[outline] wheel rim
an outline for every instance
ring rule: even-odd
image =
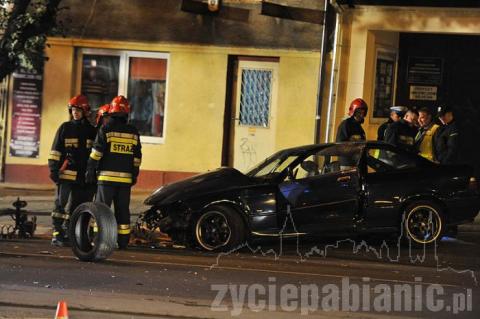
[[[75,225],[75,230],[74,237],[75,245],[80,248],[83,252],[88,253],[94,249],[97,244],[98,238],[98,227],[96,218],[89,212],[85,211],[85,212],[80,213],[79,217]]]
[[[229,242],[231,235],[231,230],[225,215],[218,211],[211,211],[202,215],[197,222],[196,227],[196,237],[198,242],[204,249],[209,250],[214,250],[220,247],[224,246]]]
[[[437,210],[430,206],[417,206],[409,212],[405,221],[406,229],[410,238],[416,242],[422,244],[426,244],[430,243],[434,241],[439,237],[442,227],[442,221],[440,216]]]

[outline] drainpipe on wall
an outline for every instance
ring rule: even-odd
[[[327,36],[327,12],[328,8],[329,0],[325,0],[323,20],[323,26],[321,44],[320,57],[319,76],[317,92],[317,100],[315,121],[314,142],[317,145],[320,141],[321,117],[322,112],[323,96],[323,91],[325,84],[325,62],[326,58]]]
[[[326,127],[325,142],[327,143],[333,140],[330,136],[334,130],[333,126],[335,122],[335,111],[336,95],[338,78],[338,74],[339,70],[337,69],[338,59],[339,54],[337,50],[339,46],[338,43],[340,35],[341,27],[342,9],[336,1],[337,0],[331,0],[331,3],[335,10],[336,14],[335,23],[332,64],[330,78],[330,82],[328,100],[327,119],[326,123]]]

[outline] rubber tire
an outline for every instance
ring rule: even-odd
[[[117,223],[113,212],[109,207],[102,203],[87,202],[82,204],[77,207],[71,216],[69,230],[69,236],[71,243],[73,253],[82,261],[100,261],[108,258],[115,249],[117,242]],[[94,217],[96,221],[98,229],[97,235],[94,239],[94,246],[90,245],[86,232],[85,222],[87,217]]]
[[[403,226],[403,238],[406,243],[411,243],[411,245],[419,247],[425,245],[433,245],[436,241],[440,240],[445,232],[446,226],[445,221],[445,217],[442,208],[437,204],[431,201],[423,200],[419,200],[409,204],[405,209],[401,221],[401,226]],[[411,237],[406,227],[406,218],[410,212],[420,206],[428,206],[438,213],[439,218],[440,216],[441,226],[440,231],[437,237],[433,241],[426,243],[422,243],[418,242]]]
[[[195,221],[193,229],[193,236],[195,240],[195,244],[202,249],[207,251],[214,252],[218,252],[231,250],[241,246],[245,241],[245,225],[243,220],[237,211],[232,208],[226,206],[214,205],[216,206],[211,206],[201,213]],[[210,249],[201,244],[198,238],[197,227],[198,223],[203,215],[204,215],[209,213],[213,211],[219,212],[224,215],[230,228],[231,233],[228,242],[223,246],[212,249]]]

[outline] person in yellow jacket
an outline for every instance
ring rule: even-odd
[[[433,115],[431,110],[425,106],[419,110],[419,115],[418,119],[420,126],[420,128],[415,138],[415,146],[419,154],[420,155],[429,160],[432,161],[434,160],[434,153],[433,140],[435,133],[440,126],[433,122]]]

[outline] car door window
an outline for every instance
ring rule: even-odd
[[[295,166],[290,168],[291,172],[287,177],[287,180],[297,179],[313,178],[322,175],[355,169],[357,168],[358,162],[361,156],[362,146],[353,144],[347,144],[345,145],[333,145],[307,155],[302,161],[298,162]],[[342,165],[343,162],[348,162],[349,166]]]
[[[391,171],[396,170],[409,169],[417,167],[418,163],[414,156],[401,152],[394,151],[386,149],[378,148],[369,149],[366,157],[366,161],[367,169],[368,173],[381,172]]]

